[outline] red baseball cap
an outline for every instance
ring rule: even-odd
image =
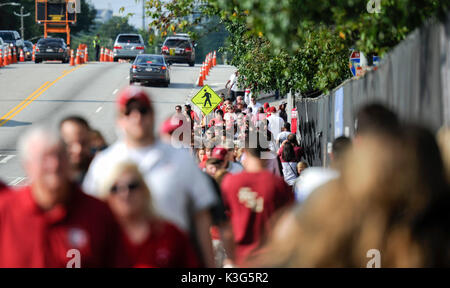
[[[211,155],[211,158],[213,158],[224,161],[226,157],[228,152],[227,149],[221,146],[218,146],[214,148]]]
[[[171,116],[163,122],[160,128],[160,134],[170,134],[183,125],[183,123],[184,123],[182,118],[177,116]]]
[[[276,107],[270,107],[270,112],[272,113],[276,113]]]
[[[129,101],[134,100],[138,101],[139,102],[143,105],[148,108],[151,108],[151,102],[146,92],[141,88],[133,86],[129,86],[120,91],[116,100],[118,107],[119,110],[124,110]]]
[[[264,107],[265,109],[269,108],[269,104],[267,101],[265,104],[264,102]]]

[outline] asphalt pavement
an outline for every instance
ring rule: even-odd
[[[28,128],[41,122],[50,123],[56,126],[62,118],[71,115],[78,115],[86,118],[94,129],[99,129],[110,144],[117,139],[115,125],[115,99],[118,91],[129,84],[129,71],[131,64],[127,63],[105,63],[93,62],[74,67],[65,64],[50,62],[39,64],[28,62],[8,66],[0,69],[0,179],[13,186],[21,186],[26,184],[26,179],[20,163],[16,147],[19,138]],[[187,65],[175,64],[170,67],[171,81],[169,88],[158,86],[144,87],[150,94],[155,107],[157,126],[173,112],[175,105],[188,103],[200,88],[195,85],[199,74],[200,66],[191,67]],[[206,82],[212,89],[217,91],[223,88],[231,73],[236,69],[232,66],[218,65],[212,69]]]

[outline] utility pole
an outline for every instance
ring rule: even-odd
[[[146,31],[145,26],[145,0],[142,0],[142,27],[143,31]]]
[[[24,14],[24,6],[21,6],[21,13],[19,14],[15,12],[14,11],[14,15],[19,16],[17,17],[21,17],[21,26],[20,31],[21,29],[21,35],[22,39],[26,39],[24,37],[24,17],[27,17],[31,15],[30,13]]]

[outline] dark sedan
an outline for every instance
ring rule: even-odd
[[[130,85],[136,82],[143,82],[147,83],[152,82],[163,83],[165,87],[168,87],[170,83],[170,75],[169,71],[168,66],[165,61],[163,56],[159,55],[154,55],[145,54],[137,56],[130,69]]]
[[[68,48],[63,38],[41,38],[37,43],[35,58],[35,63],[39,63],[43,61],[54,60],[59,60],[64,63],[68,63],[70,61]]]

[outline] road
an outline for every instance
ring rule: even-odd
[[[62,118],[71,115],[79,115],[85,117],[94,129],[100,130],[109,144],[116,140],[115,119],[115,100],[117,92],[129,83],[129,73],[130,63],[104,63],[94,62],[74,67],[64,64],[50,62],[41,64],[36,64],[28,62],[8,66],[0,69],[0,179],[13,186],[21,186],[26,184],[26,180],[16,148],[19,137],[31,126],[41,122],[49,123],[55,127]],[[176,104],[186,104],[199,89],[195,84],[199,73],[200,66],[191,67],[176,64],[170,67],[171,79],[171,85],[167,88],[154,86],[145,88],[149,93],[155,106],[157,126],[173,112]],[[234,68],[230,66],[218,66],[213,68],[205,83],[211,86],[215,91],[223,88]]]

